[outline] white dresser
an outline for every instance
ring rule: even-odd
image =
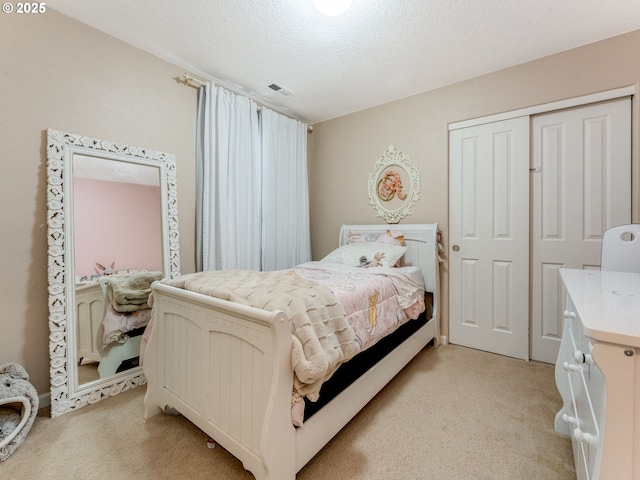
[[[640,274],[570,269],[561,269],[560,273],[565,290],[564,325],[562,340],[555,370],[556,383],[563,400],[563,407],[556,415],[555,428],[557,432],[571,436],[578,480],[640,480]]]

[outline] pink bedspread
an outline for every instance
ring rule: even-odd
[[[410,276],[403,273],[402,269],[381,267],[371,268],[354,267],[320,262],[307,262],[293,269],[298,276],[311,280],[329,287],[337,297],[344,309],[347,317],[361,344],[361,350],[365,350],[409,320],[414,319],[425,309],[423,286]]]
[[[401,268],[387,268],[383,267],[367,268],[317,262],[309,262],[292,269],[298,276],[323,284],[331,289],[343,307],[347,318],[361,344],[361,351],[367,349],[411,319],[416,319],[425,309],[423,285]],[[304,400],[294,389],[291,402],[291,418],[294,426],[302,427],[304,415]]]

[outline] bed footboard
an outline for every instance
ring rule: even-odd
[[[260,480],[295,480],[295,430],[291,422],[290,404],[293,375],[290,365],[291,335],[288,318],[280,312],[268,312],[156,283],[153,287],[154,307],[153,325],[143,365],[148,387],[144,402],[147,420],[169,406],[174,408],[235,456]]]

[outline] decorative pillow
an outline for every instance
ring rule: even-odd
[[[363,235],[358,232],[352,230],[349,232],[349,236],[347,242],[348,243],[363,243],[371,241],[373,241],[373,239],[369,239],[368,240],[367,235]]]
[[[405,245],[404,240],[404,236],[402,233],[393,231],[391,230],[387,230],[386,233],[380,235],[376,240],[377,243],[380,243],[396,245]]]
[[[344,245],[335,250],[322,259],[321,262],[328,263],[334,263],[355,266],[373,266],[394,267],[406,251],[406,247],[402,246],[379,243],[371,242],[373,243],[352,243]]]

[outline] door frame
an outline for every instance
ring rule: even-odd
[[[525,108],[497,114],[451,123],[448,126],[448,131],[474,126],[497,121],[508,120],[517,117],[547,113],[557,110],[582,106],[587,104],[610,100],[622,97],[635,95],[636,91],[636,86],[632,85],[624,87],[588,95],[581,96],[554,102],[547,103]]]
[[[632,185],[631,190],[631,217],[633,223],[640,223],[640,209],[635,206],[640,204],[640,169],[638,165],[637,153],[639,148],[637,144],[640,139],[633,131],[633,126],[640,113],[640,107],[635,98],[637,88],[635,84],[605,91],[542,104],[492,115],[454,122],[448,124],[448,139],[451,131],[498,121],[501,121],[523,116],[531,116],[569,108],[584,106],[593,103],[606,101],[628,96],[632,97],[631,107],[632,111],[631,158]],[[442,336],[441,340],[444,344],[448,343],[447,336]],[[449,235],[450,226],[447,222],[447,238]],[[450,334],[449,325],[447,325],[447,335]],[[451,299],[446,299],[448,305]],[[451,293],[448,287],[447,292]],[[529,312],[529,322],[531,317]]]

